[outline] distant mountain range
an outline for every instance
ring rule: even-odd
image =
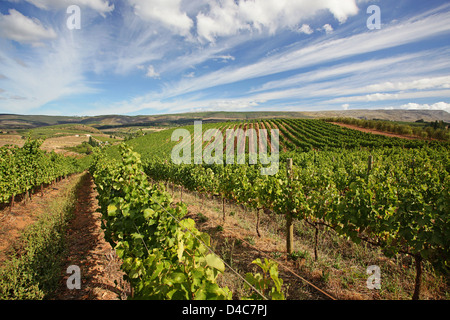
[[[28,115],[0,114],[0,129],[28,129],[46,126],[64,124],[82,124],[94,127],[98,129],[105,129],[117,127],[140,126],[169,126],[193,124],[193,120],[202,120],[205,122],[215,122],[231,120],[243,120],[273,118],[314,118],[337,117],[350,117],[362,119],[376,119],[409,122],[413,122],[421,119],[427,122],[439,120],[446,122],[450,122],[450,113],[440,110],[342,110],[338,111],[293,112],[260,111],[262,112],[205,112],[176,114],[154,115],[125,116],[123,115],[109,115],[86,117],[64,116]]]

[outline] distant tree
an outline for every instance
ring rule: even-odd
[[[378,130],[383,130],[384,124],[382,121],[377,121],[376,124],[375,128]]]
[[[401,130],[402,134],[408,135],[412,135],[413,133],[413,132],[412,128],[408,125],[403,125],[405,126],[402,126]]]
[[[421,134],[423,130],[422,128],[415,126],[413,127],[412,128],[413,134],[416,136],[421,136]]]
[[[447,135],[446,136],[446,131],[443,129],[439,128],[435,130],[434,133],[433,137],[436,139],[443,140],[445,140]]]
[[[425,130],[427,133],[429,137],[433,137],[434,133],[435,130],[434,130],[432,126],[429,126],[425,128]]]
[[[98,147],[99,145],[99,143],[90,136],[89,139],[88,144],[92,146],[93,147]]]

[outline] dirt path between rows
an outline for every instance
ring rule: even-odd
[[[339,125],[339,126],[347,128],[364,132],[369,133],[387,136],[390,137],[395,137],[410,140],[416,140],[420,138],[413,136],[402,135],[393,133],[391,133],[377,130],[373,129],[359,127],[354,125],[347,124],[335,122],[331,122],[332,124]]]
[[[129,286],[123,280],[123,273],[120,269],[120,262],[115,254],[114,250],[109,243],[105,240],[103,231],[101,228],[101,213],[96,212],[98,205],[92,177],[87,173],[82,179],[80,187],[77,193],[77,204],[75,208],[74,217],[69,226],[67,237],[68,249],[68,254],[65,267],[62,271],[62,277],[59,290],[56,295],[56,300],[110,300],[125,299],[129,293]],[[67,268],[73,265],[80,267],[81,283],[81,289],[68,289],[67,282],[72,273],[66,273]]]
[[[11,209],[9,204],[2,204],[2,208],[0,211],[0,264],[6,260],[8,256],[8,252],[13,248],[15,242],[18,241],[22,231],[29,225],[37,221],[40,215],[46,213],[49,209],[49,203],[56,200],[61,193],[67,188],[68,188],[72,179],[76,179],[76,175],[65,179],[46,187],[41,194],[41,191],[31,195],[31,200],[24,201],[23,195],[17,196],[13,207]]]

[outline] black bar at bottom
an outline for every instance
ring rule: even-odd
[[[439,310],[447,311],[450,305],[448,300],[438,301],[343,301],[315,301],[311,300],[303,301],[290,300],[286,301],[255,301],[249,300],[229,301],[113,301],[46,301],[0,301],[0,307],[5,316],[8,311],[13,312],[15,317],[22,315],[30,315],[34,316],[56,314],[59,319],[79,317],[85,318],[98,316],[102,319],[109,317],[120,320],[121,316],[131,319],[138,316],[140,320],[149,319],[160,319],[164,320],[181,319],[272,319],[281,320],[288,317],[294,319],[308,319],[327,316],[334,317],[340,316],[346,319],[353,317],[360,319],[367,316],[374,316],[387,317],[398,316],[404,319],[409,315],[416,315],[420,312],[433,310],[433,314],[438,314]]]

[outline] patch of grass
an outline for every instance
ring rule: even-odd
[[[337,253],[335,256],[335,258],[332,264],[332,268],[333,267],[338,270],[342,268],[342,257],[340,253]]]
[[[197,214],[198,220],[200,223],[204,223],[204,222],[208,221],[208,217],[207,217],[203,214],[201,213],[199,213]]]
[[[94,133],[101,134],[101,131],[92,127],[80,124],[65,124],[59,125],[47,126],[36,128],[27,131],[25,135],[30,134],[32,138],[45,138],[58,137],[70,135],[81,134],[90,134]]]
[[[81,154],[85,154],[88,155],[92,153],[92,146],[87,143],[88,142],[83,142],[82,144],[72,147],[66,147],[63,149],[74,152]]]
[[[321,281],[325,282],[323,283],[328,283],[330,279],[330,272],[326,270],[322,272]]]
[[[288,255],[290,259],[294,260],[295,261],[299,259],[309,259],[310,257],[310,255],[308,251],[304,250],[305,251],[299,250],[293,252]]]
[[[273,252],[271,254],[274,259],[278,259],[281,258],[282,254],[281,252],[277,251]]]
[[[255,241],[254,237],[250,236],[247,236],[243,239],[252,245],[255,245]]]

